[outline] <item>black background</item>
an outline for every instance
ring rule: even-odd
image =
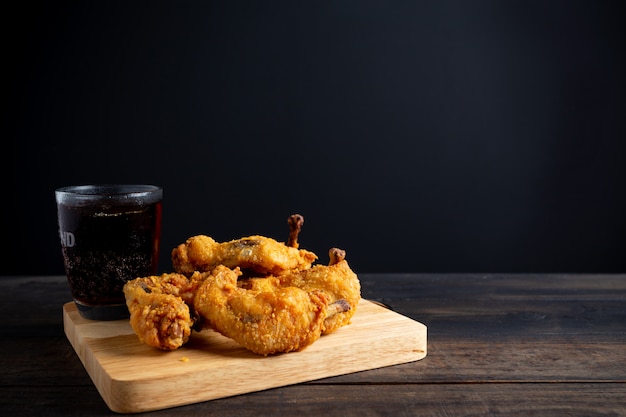
[[[288,215],[299,211],[306,219],[300,242],[326,262],[330,246],[344,247],[356,272],[625,272],[626,200],[624,13],[619,1],[436,1],[238,2],[26,2],[3,10],[5,110],[3,126],[3,173],[10,185],[2,203],[3,274],[63,274],[53,190],[64,185],[94,183],[150,183],[165,187],[161,271],[170,270],[169,250],[190,236],[203,233],[222,241],[258,233],[286,240]]]

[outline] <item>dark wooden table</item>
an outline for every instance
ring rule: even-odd
[[[396,274],[361,274],[363,297],[383,302],[394,310],[428,325],[428,356],[421,361],[149,413],[158,416],[253,416],[270,415],[355,416],[388,415],[453,416],[526,415],[549,416],[626,416],[626,275]],[[64,277],[0,277],[0,358],[1,380],[0,415],[73,416],[111,415],[63,332],[61,308],[71,297]]]

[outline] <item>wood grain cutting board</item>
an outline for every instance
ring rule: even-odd
[[[128,320],[108,321],[89,321],[80,316],[73,302],[63,305],[63,313],[65,333],[102,397],[112,411],[123,413],[151,411],[257,391],[334,376],[420,360],[427,355],[427,329],[425,325],[366,300],[361,301],[351,323],[332,334],[324,336],[302,351],[264,357],[251,353],[231,340],[211,330],[194,333],[187,345],[175,351],[164,352],[140,343],[130,326]]]

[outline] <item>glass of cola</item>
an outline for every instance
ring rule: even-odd
[[[123,292],[125,282],[139,277],[153,275],[157,272],[161,227],[163,191],[161,187],[150,185],[115,185],[87,185],[63,187],[55,190],[58,218],[59,232],[65,268],[72,297],[82,317],[93,320],[114,320],[127,318],[129,314]]]

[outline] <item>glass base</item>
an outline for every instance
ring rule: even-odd
[[[76,306],[81,316],[86,319],[91,320],[97,320],[108,321],[126,319],[130,318],[130,313],[126,304],[118,304],[110,305],[92,306],[86,305],[74,300]]]

